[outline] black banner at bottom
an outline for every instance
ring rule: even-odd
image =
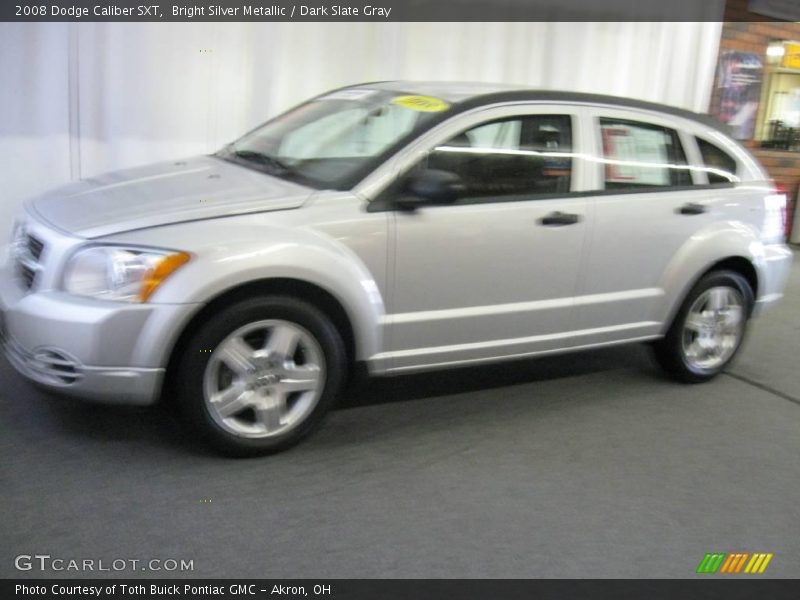
[[[267,579],[167,580],[80,579],[66,580],[4,579],[0,591],[3,600],[35,598],[62,600],[78,598],[109,600],[164,598],[193,600],[276,599],[295,600],[311,598],[342,600],[429,600],[451,598],[462,600],[483,599],[564,599],[613,598],[617,600],[669,598],[715,600],[730,600],[764,598],[775,600],[800,598],[800,580],[715,578],[683,580],[559,580],[553,579],[533,580],[359,580],[347,579],[309,580],[290,579],[278,580]]]

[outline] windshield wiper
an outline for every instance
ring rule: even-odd
[[[236,150],[233,149],[229,151],[231,155],[248,162],[257,163],[267,167],[270,171],[277,171],[284,173],[291,174],[293,171],[292,167],[287,164],[277,157],[273,156],[257,151],[240,149]]]

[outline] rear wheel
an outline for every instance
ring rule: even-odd
[[[180,403],[188,420],[214,446],[225,453],[242,456],[268,453],[284,449],[298,442],[318,425],[334,401],[344,380],[347,363],[343,344],[337,329],[325,315],[313,306],[300,300],[274,296],[248,299],[227,307],[201,328],[190,341],[179,364],[177,390]]]
[[[703,277],[688,294],[665,337],[654,345],[654,354],[660,365],[671,375],[681,380],[693,383],[707,381],[720,373],[736,354],[744,337],[747,320],[753,305],[753,291],[746,279],[737,273],[730,271],[714,271]]]

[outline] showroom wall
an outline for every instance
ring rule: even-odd
[[[779,21],[747,11],[748,5],[745,0],[732,0],[726,5],[725,18],[721,31],[720,52],[737,51],[752,53],[761,57],[765,65],[769,64],[767,49],[771,42],[783,40],[798,40],[800,36],[800,23]],[[788,191],[792,200],[796,198],[800,189],[800,155],[797,150],[789,151],[762,148],[760,143],[754,139],[742,140],[751,149],[773,178]],[[719,82],[715,81],[712,98],[716,102],[719,92]],[[762,111],[767,98],[762,97]],[[762,96],[766,93],[767,89],[762,89]]]
[[[12,216],[24,198],[71,179],[90,177],[103,171],[186,155],[209,152],[298,101],[332,87],[364,81],[388,79],[435,79],[513,82],[529,86],[606,93],[652,100],[700,111],[707,111],[721,30],[719,22],[655,23],[570,23],[163,23],[153,24],[87,23],[0,24],[0,164],[3,170],[3,200],[0,204],[0,240],[6,240]]]

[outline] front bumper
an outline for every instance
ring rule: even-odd
[[[51,290],[25,292],[7,267],[0,271],[0,344],[11,365],[24,376],[39,385],[57,393],[109,403],[145,405],[154,403],[159,397],[170,350],[178,334],[195,309],[197,305],[130,304],[99,301],[88,298],[79,298]]]

